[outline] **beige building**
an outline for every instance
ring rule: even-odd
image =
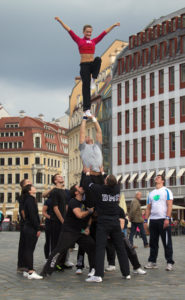
[[[82,119],[83,112],[82,103],[82,81],[78,76],[76,79],[76,83],[72,91],[70,98],[70,103],[69,112],[70,110],[69,129],[68,133],[69,141],[69,186],[70,186],[76,183],[79,183],[82,170],[82,164],[80,156],[79,147],[79,134],[80,126]],[[101,57],[102,61],[100,73],[96,81],[96,89],[92,90],[91,99],[92,102],[91,107],[91,111],[98,119],[102,117],[101,106],[102,95],[106,94],[106,91],[110,91],[110,83],[112,75],[111,74],[112,66],[114,62],[116,57],[120,52],[128,43],[122,41],[116,40],[110,46],[104,53]],[[94,126],[92,122],[88,121],[87,124],[87,135],[95,139],[95,130]]]

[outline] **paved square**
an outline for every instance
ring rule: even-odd
[[[39,280],[29,280],[16,273],[17,253],[19,234],[18,232],[0,232],[0,300],[20,300],[24,299],[41,300],[45,299],[53,300],[57,299],[72,300],[100,300],[110,299],[115,300],[140,300],[138,299],[146,300],[170,299],[185,300],[185,235],[181,236],[173,237],[174,255],[175,264],[172,272],[165,271],[166,263],[164,257],[162,244],[160,242],[159,256],[158,261],[159,269],[153,270],[148,270],[147,275],[134,275],[131,273],[132,278],[129,282],[121,278],[121,274],[118,266],[116,272],[106,273],[102,283],[86,283],[85,280],[89,269],[85,269],[82,275],[76,275],[74,269],[59,273],[54,273],[49,279]],[[45,260],[43,251],[44,239],[44,234],[43,232],[36,247],[34,258],[35,258],[34,266],[36,271],[40,272]],[[147,262],[149,249],[144,249],[141,238],[133,240],[138,247],[137,252],[142,266]],[[76,263],[76,257],[77,251],[73,251],[71,255],[70,260]]]

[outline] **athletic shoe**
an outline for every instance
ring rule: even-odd
[[[74,266],[74,264],[72,262],[68,261],[67,260],[64,264],[65,267],[70,268]]]
[[[144,266],[145,269],[157,269],[158,268],[157,264],[152,262],[148,262],[147,265]]]
[[[76,272],[77,275],[81,275],[83,272],[83,270],[81,269],[77,269]]]
[[[93,267],[89,273],[88,272],[88,277],[90,277],[94,276],[95,272],[95,269]]]
[[[102,282],[102,277],[98,276],[92,276],[88,278],[84,281],[89,282],[98,282],[96,283]]]
[[[131,276],[129,275],[125,276],[123,276],[124,279],[129,280],[131,279]]]
[[[172,271],[173,269],[173,265],[169,263],[167,263],[166,271]]]
[[[29,273],[27,278],[30,279],[43,279],[43,276],[38,275],[34,270],[30,275]]]
[[[24,271],[23,273],[23,277],[29,278],[28,277],[29,273]]]
[[[96,89],[96,85],[94,80],[92,80],[91,83],[91,90],[95,90]]]
[[[141,268],[137,268],[139,269],[134,269],[133,272],[134,274],[145,275],[146,273],[148,273]]]
[[[60,272],[64,272],[64,267],[59,265],[56,265],[55,268],[56,271]]]
[[[85,112],[85,116],[88,117],[92,117],[92,115],[90,111],[91,110],[86,110]]]
[[[115,271],[116,269],[115,265],[109,265],[106,269],[105,267],[105,271],[112,272],[110,271]]]

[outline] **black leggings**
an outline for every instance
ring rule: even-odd
[[[82,86],[83,104],[83,111],[89,110],[91,107],[91,95],[90,90],[91,76],[92,74],[92,78],[95,79],[97,78],[100,70],[101,64],[101,59],[100,57],[96,57],[93,62],[85,62],[80,64],[80,73],[82,81]]]
[[[33,270],[33,255],[38,238],[37,238],[36,234],[37,234],[36,230],[35,230],[31,227],[25,225],[24,230],[25,246],[24,257],[25,267],[29,268],[27,269],[29,270]]]

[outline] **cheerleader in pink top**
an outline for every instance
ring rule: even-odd
[[[91,117],[91,111],[90,113],[91,103],[90,87],[91,81],[91,77],[95,80],[98,76],[101,65],[101,58],[99,57],[94,58],[95,48],[96,44],[100,42],[106,34],[110,32],[114,27],[119,26],[121,26],[119,22],[114,24],[104,31],[97,37],[93,39],[91,39],[92,31],[93,30],[91,25],[86,25],[83,27],[83,31],[84,37],[82,38],[78,37],[70,28],[70,27],[65,24],[61,21],[59,17],[55,17],[55,21],[56,19],[70,35],[73,40],[77,43],[79,49],[80,57],[81,55],[80,68],[80,73],[82,81],[83,108],[85,118],[86,117]]]

